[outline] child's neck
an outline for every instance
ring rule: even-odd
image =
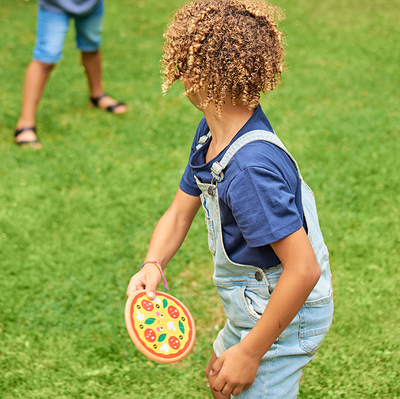
[[[248,109],[246,106],[238,105],[233,106],[230,101],[227,101],[222,108],[222,114],[220,117],[217,113],[214,104],[211,103],[207,108],[203,110],[207,123],[212,135],[212,139],[206,157],[207,162],[214,158],[222,151],[226,148],[234,137],[250,118],[254,114],[254,109]]]

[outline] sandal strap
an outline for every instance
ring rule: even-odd
[[[100,96],[95,98],[91,97],[90,96],[90,100],[94,106],[99,108],[99,104],[98,104],[101,99],[105,97],[109,97],[109,95],[105,93],[104,93]],[[107,107],[104,109],[112,113],[114,113],[115,108],[116,108],[119,106],[125,105],[125,103],[121,102],[116,103],[118,104],[114,104]]]
[[[107,107],[107,109],[108,111],[113,113],[114,109],[118,107],[118,106],[125,105],[125,103],[121,102],[116,103],[118,104],[111,105]]]
[[[15,130],[14,137],[16,137],[23,132],[26,131],[32,130],[35,134],[36,132],[36,128],[34,125],[33,127],[29,127],[18,129]]]
[[[90,97],[90,100],[94,106],[98,107],[98,102],[103,98],[109,96],[105,93],[103,93],[103,94],[97,97]]]
[[[19,146],[25,145],[26,144],[39,143],[41,142],[37,139],[30,141],[25,141],[15,142],[15,144],[17,144]]]

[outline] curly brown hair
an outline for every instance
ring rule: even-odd
[[[164,79],[162,87],[164,94],[176,80],[184,78],[190,83],[190,88],[183,93],[187,95],[204,90],[207,96],[201,107],[206,107],[212,102],[216,105],[217,111],[220,115],[226,97],[229,96],[233,105],[241,104],[253,109],[258,105],[261,92],[266,93],[273,90],[281,79],[283,67],[284,50],[282,46],[283,34],[279,31],[276,20],[285,18],[282,9],[261,0],[197,0],[181,8],[175,15],[164,36],[166,40],[163,47],[164,52],[162,60]]]

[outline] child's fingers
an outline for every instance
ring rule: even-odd
[[[209,374],[211,375],[209,376],[215,376],[220,370],[222,366],[223,362],[220,358],[217,358],[215,362],[213,364]]]
[[[149,299],[154,299],[156,294],[157,287],[160,281],[160,274],[158,273],[149,273],[147,276],[146,293]]]
[[[143,280],[138,279],[136,275],[132,277],[128,285],[126,293],[126,296],[129,297],[131,293],[140,289],[144,289],[145,288],[145,284]]]
[[[161,276],[160,271],[158,267],[150,264],[144,268],[137,273],[131,278],[126,291],[126,296],[129,297],[132,292],[142,289],[146,289],[146,294],[149,299],[154,299],[157,287],[161,280]]]

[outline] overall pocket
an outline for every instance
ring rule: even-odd
[[[321,344],[332,323],[333,313],[333,298],[327,302],[322,302],[313,306],[306,305],[302,307],[299,313],[300,326],[299,339],[301,349],[309,355],[314,355]]]
[[[269,286],[258,286],[244,287],[243,294],[246,306],[246,310],[249,316],[258,320],[262,315],[268,303],[271,294],[268,287]]]
[[[222,302],[226,316],[230,321],[232,325],[238,328],[242,328],[251,329],[257,323],[266,307],[269,299],[269,292],[267,286],[259,287],[248,287],[244,284],[242,285],[225,286],[223,287],[217,285],[217,289],[222,301]],[[257,291],[261,291],[258,294]]]

